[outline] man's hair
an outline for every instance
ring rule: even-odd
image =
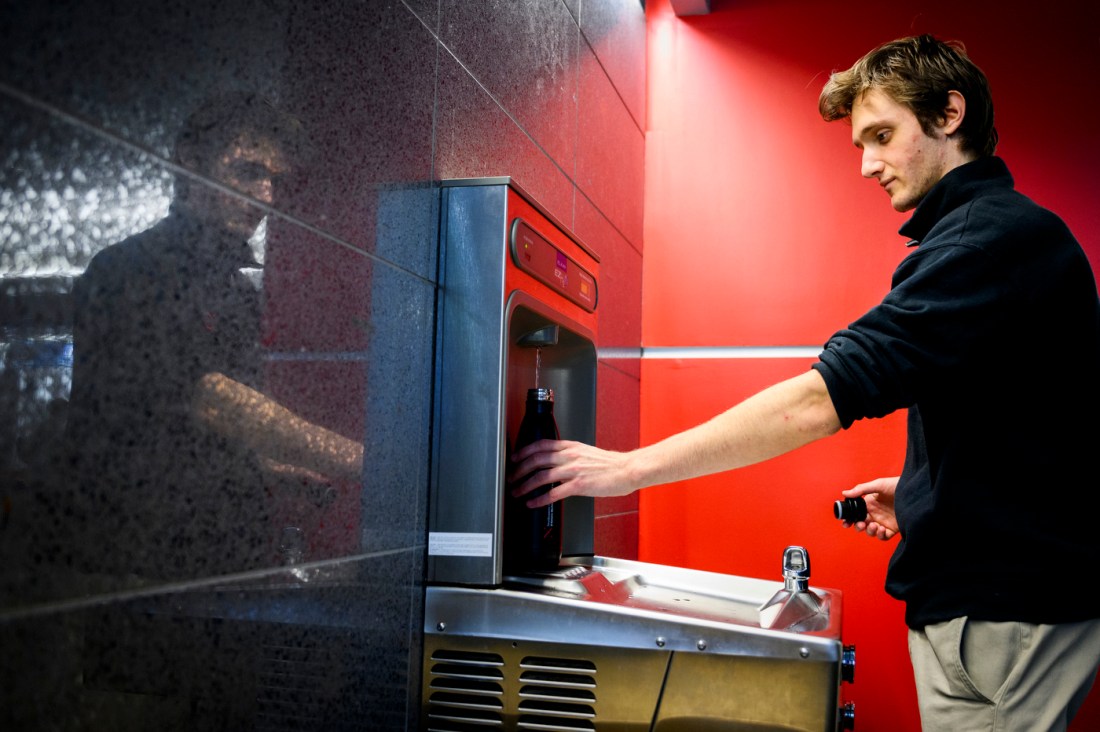
[[[956,41],[941,41],[929,35],[902,38],[882,45],[867,54],[849,69],[831,74],[820,95],[819,110],[824,120],[850,119],[853,105],[863,94],[873,89],[879,90],[914,113],[926,135],[933,135],[936,123],[943,121],[949,91],[958,91],[966,100],[966,113],[958,132],[963,150],[982,156],[992,156],[999,138],[994,125],[993,101],[986,76],[968,57],[963,45]]]
[[[185,120],[176,138],[175,156],[178,163],[184,150],[204,167],[227,149],[243,134],[250,134],[276,142],[287,153],[298,152],[295,148],[301,147],[304,136],[298,119],[276,107],[272,101],[258,94],[241,91],[234,91],[211,95],[204,99]]]

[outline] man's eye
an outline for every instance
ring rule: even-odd
[[[876,134],[876,139],[880,144],[884,144],[888,141],[890,136],[888,131],[881,131]]]
[[[242,182],[257,181],[267,179],[271,177],[271,171],[265,166],[259,163],[238,161],[229,168],[232,175]]]

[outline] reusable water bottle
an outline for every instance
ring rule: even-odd
[[[558,484],[553,482],[519,498],[515,498],[508,494],[505,501],[504,534],[505,551],[503,558],[505,572],[509,574],[552,569],[559,565],[562,549],[562,506],[560,501],[535,509],[527,508],[526,501],[535,496],[543,494]],[[541,439],[560,439],[553,412],[554,398],[553,391],[548,388],[531,388],[527,393],[525,413],[520,425],[515,445],[516,450]],[[522,483],[526,478],[521,478],[515,485]]]

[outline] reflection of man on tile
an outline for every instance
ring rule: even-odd
[[[98,556],[102,569],[162,577],[183,577],[269,565],[277,530],[266,517],[265,476],[358,477],[362,446],[299,418],[261,393],[260,292],[241,269],[258,267],[248,242],[273,201],[276,179],[287,170],[297,132],[295,122],[255,95],[229,95],[212,99],[191,115],[177,141],[176,162],[191,174],[179,173],[170,214],[150,229],[97,253],[74,289],[74,364],[69,427],[78,492],[91,522],[106,532]]]

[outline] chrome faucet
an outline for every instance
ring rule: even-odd
[[[813,591],[809,590],[810,566],[809,554],[805,548],[800,546],[789,546],[784,551],[782,569],[784,587],[758,609],[760,626],[764,628],[786,629],[801,625],[803,630],[828,626],[827,610],[823,610],[821,599]]]

